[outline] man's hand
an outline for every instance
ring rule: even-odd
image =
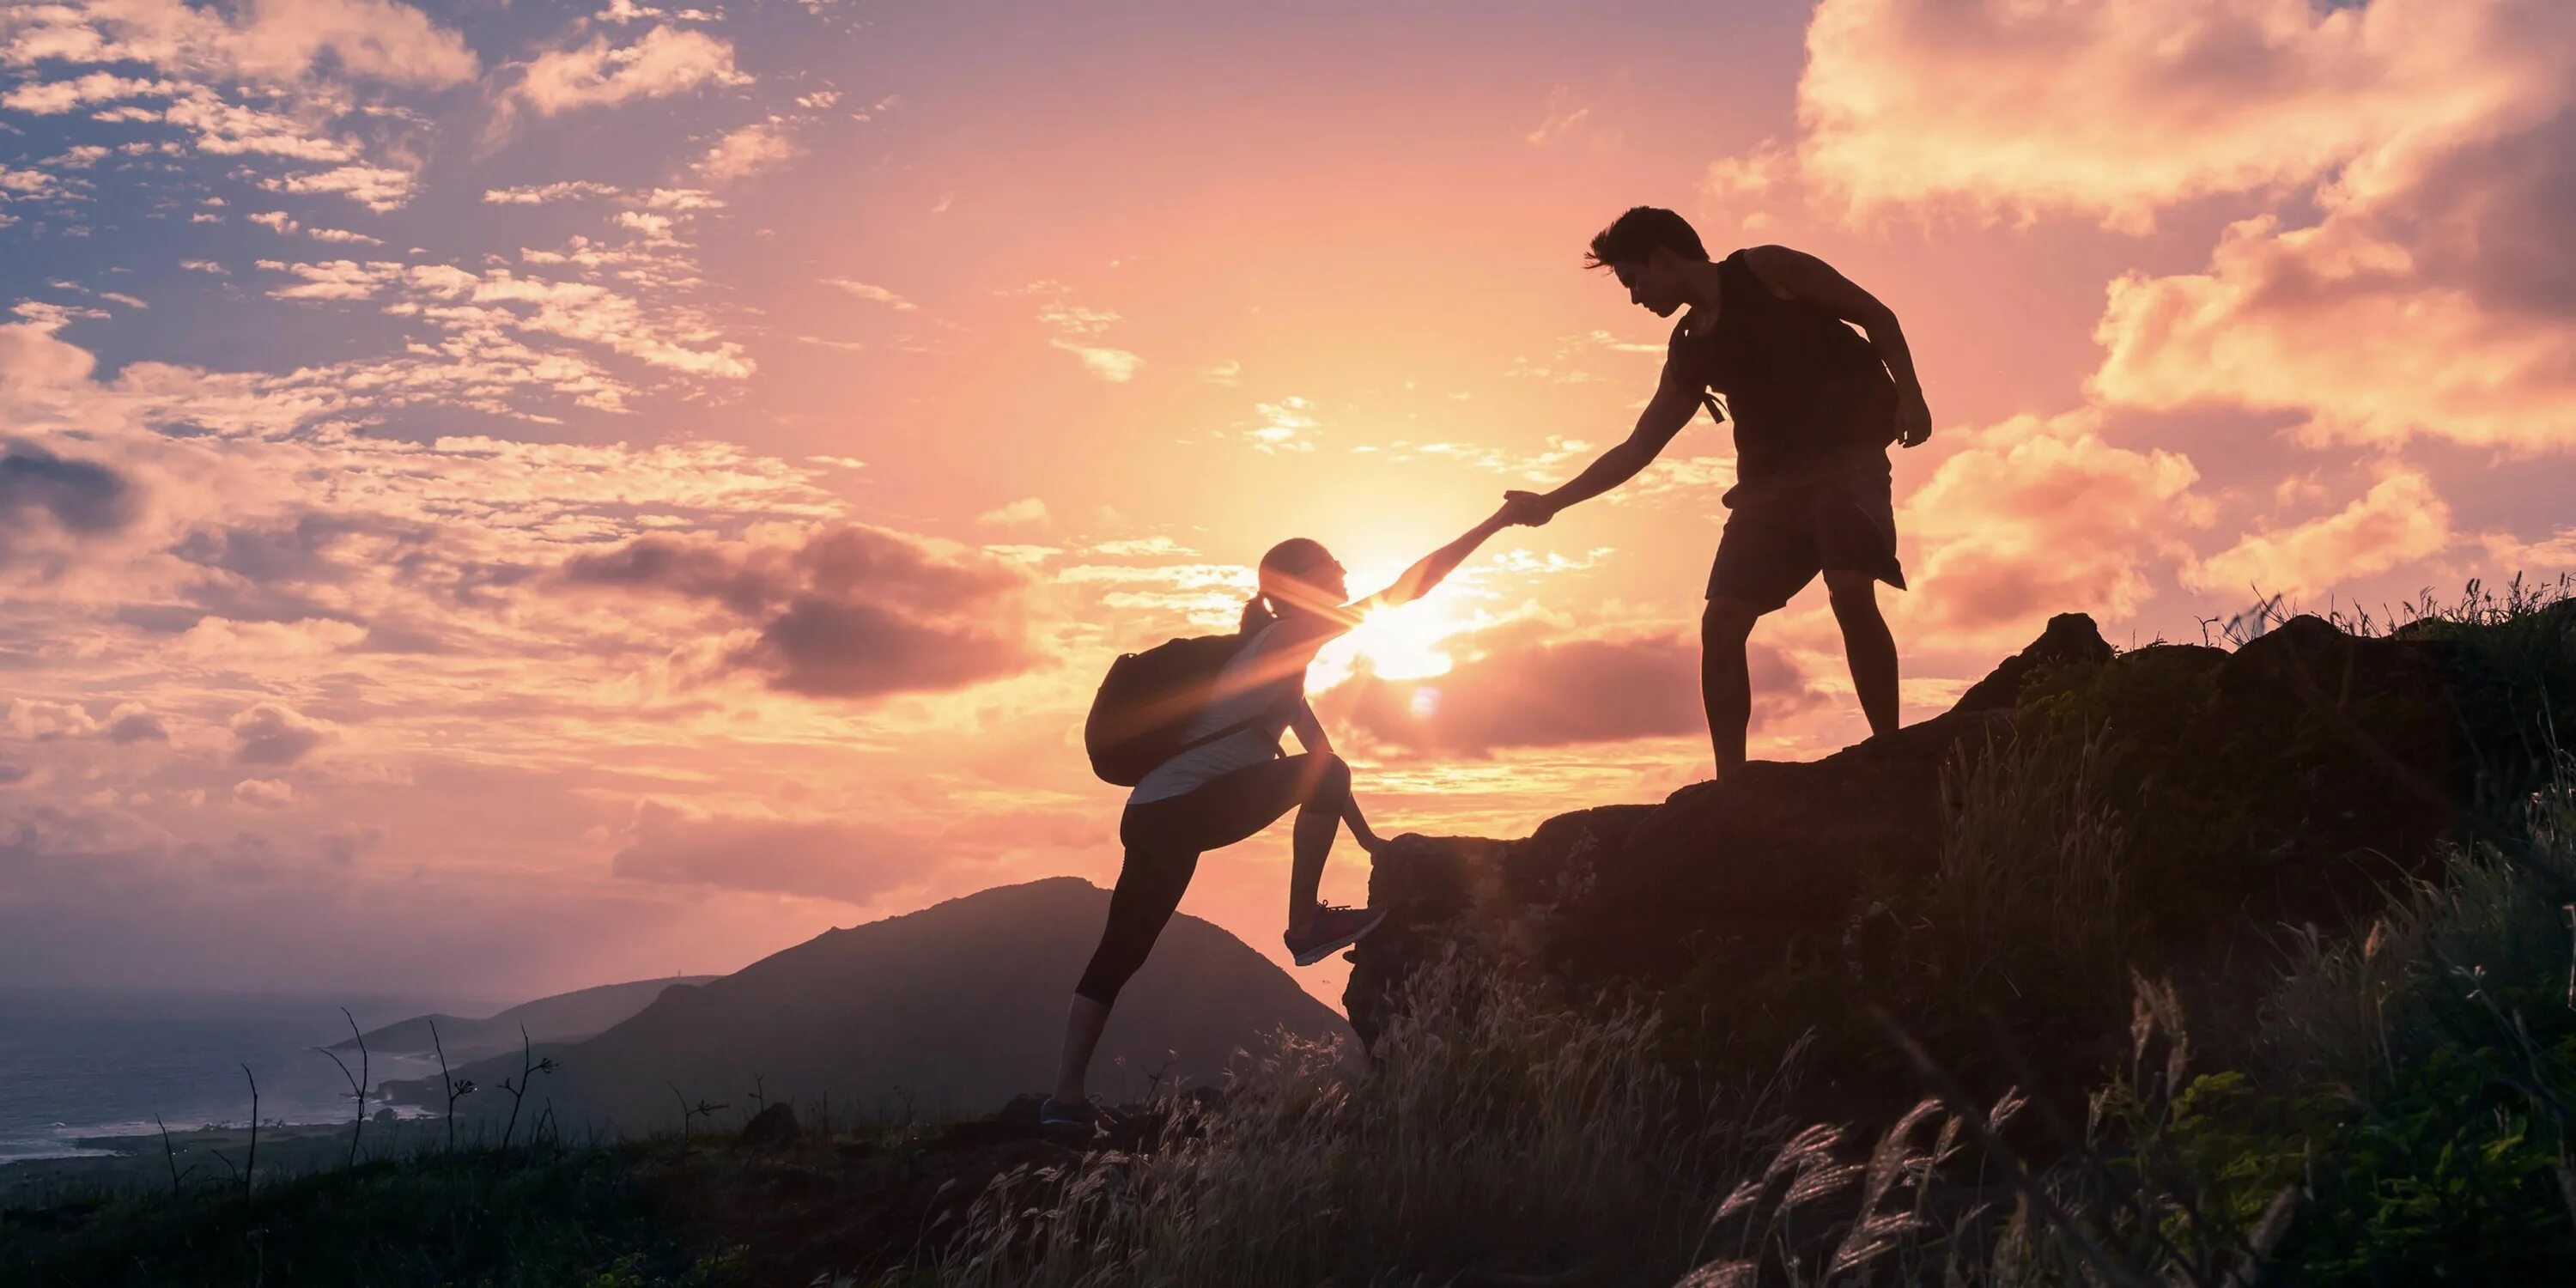
[[[1895,413],[1896,440],[1901,447],[1910,448],[1920,445],[1927,440],[1931,431],[1930,415],[1924,398],[1919,388],[1902,395]]]
[[[1537,527],[1545,525],[1554,515],[1556,507],[1542,494],[1525,491],[1506,491],[1503,512],[1507,524]]]

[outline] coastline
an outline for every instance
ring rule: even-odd
[[[241,1165],[249,1158],[252,1131],[248,1124],[213,1124],[159,1133],[76,1136],[63,1142],[76,1153],[0,1161],[0,1209],[41,1205],[72,1195],[148,1190],[168,1191],[175,1170],[180,1186],[191,1189],[239,1184]],[[257,1132],[256,1178],[262,1183],[347,1165],[352,1123],[345,1119],[335,1123],[260,1123]],[[444,1121],[434,1115],[368,1119],[360,1139],[359,1161],[412,1154],[445,1143]]]

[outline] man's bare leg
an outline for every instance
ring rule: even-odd
[[[1828,570],[1825,575],[1831,606],[1843,636],[1849,666],[1858,699],[1873,736],[1894,732],[1899,726],[1899,658],[1894,638],[1875,601],[1875,579],[1866,573]]]
[[[1711,598],[1704,612],[1702,627],[1703,651],[1702,674],[1703,699],[1715,756],[1717,776],[1721,778],[1745,762],[1751,702],[1747,641],[1760,612],[1742,601],[1729,598]]]

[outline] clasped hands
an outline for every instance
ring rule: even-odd
[[[1552,518],[1558,508],[1546,495],[1527,491],[1507,491],[1499,516],[1507,526],[1543,526]]]

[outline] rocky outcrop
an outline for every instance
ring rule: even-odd
[[[1694,976],[1760,982],[1792,963],[1840,963],[1864,914],[1925,890],[1939,871],[1948,821],[1944,776],[2012,738],[2054,737],[2071,750],[2090,736],[2116,746],[2114,798],[2133,828],[2130,892],[2150,975],[2226,958],[2286,922],[2345,927],[2377,905],[2390,881],[2428,870],[2439,840],[2462,833],[2469,749],[2480,740],[2451,696],[2475,658],[2436,637],[2354,637],[2315,617],[2296,618],[2234,650],[2161,644],[2116,654],[2084,615],[2064,615],[1939,716],[1809,763],[1754,762],[1721,780],[1684,787],[1659,804],[1612,805],[1557,817],[1523,840],[1405,837],[1376,858],[1371,902],[1393,909],[1386,927],[1356,947],[1345,1003],[1355,1029],[1374,1041],[1404,980],[1430,955],[1456,945],[1577,990],[1626,984],[1661,991]]]

